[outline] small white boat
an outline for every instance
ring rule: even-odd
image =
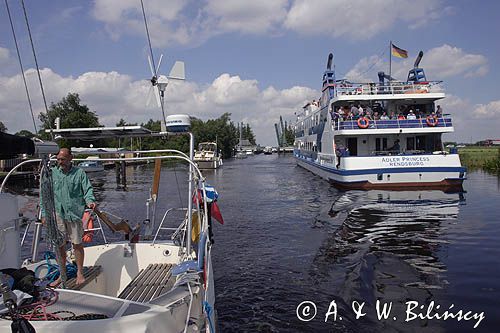
[[[238,151],[237,151],[234,157],[237,159],[243,159],[247,158],[247,155],[245,151],[241,150],[240,150]]]
[[[79,163],[78,167],[82,169],[86,172],[96,172],[103,171],[104,169],[104,164],[99,160],[99,157],[95,156],[88,156],[86,160]]]
[[[264,154],[266,155],[270,155],[274,152],[273,151],[272,147],[268,146],[267,145],[264,149]]]
[[[216,326],[214,280],[211,256],[212,247],[209,222],[209,211],[214,198],[206,188],[204,178],[196,165],[189,156],[179,151],[165,150],[163,156],[119,158],[102,158],[101,161],[145,160],[152,159],[159,161],[165,159],[180,161],[188,163],[186,179],[188,185],[187,204],[184,208],[167,208],[161,215],[156,213],[156,201],[163,196],[158,190],[160,167],[155,173],[150,198],[146,200],[146,213],[143,221],[134,226],[128,226],[126,212],[119,223],[115,223],[105,214],[98,212],[93,228],[86,229],[101,235],[104,243],[85,247],[84,270],[86,282],[76,286],[73,280],[66,280],[65,289],[51,289],[42,285],[38,287],[41,297],[26,295],[30,299],[34,297],[37,307],[24,303],[9,312],[0,299],[0,332],[10,332],[11,323],[22,314],[38,333],[69,332],[176,332],[215,332]],[[20,268],[20,243],[19,216],[16,197],[2,192],[10,173],[0,187],[0,268]],[[36,259],[36,250],[41,232],[41,223],[34,223],[33,250],[33,260],[24,263],[24,267],[43,275],[50,261]],[[44,200],[49,200],[51,187],[48,179],[50,162],[47,151],[43,158],[23,162],[17,166],[29,163],[42,163],[41,181]],[[101,221],[115,231],[123,230],[129,239],[110,243],[106,240]],[[11,285],[1,277],[0,282],[1,295],[7,295],[9,303],[12,298]],[[148,132],[153,136],[158,136],[145,129],[129,129],[122,127],[115,129],[137,135]],[[47,230],[54,227],[55,222],[47,221]],[[51,153],[57,153],[58,148],[56,144]],[[191,135],[191,148],[195,138]],[[93,131],[97,129],[88,129],[87,134]],[[169,134],[162,131],[161,136]],[[158,215],[162,220],[154,219]]]
[[[194,161],[200,169],[215,169],[219,168],[223,164],[221,156],[216,142],[203,142],[199,144],[198,149],[195,153],[194,157]]]

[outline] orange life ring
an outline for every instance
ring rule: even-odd
[[[358,119],[357,123],[359,128],[365,129],[369,127],[369,119],[365,117],[362,117]]]
[[[83,229],[93,229],[94,227],[93,219],[92,215],[90,211],[85,211],[82,220],[83,225]],[[93,238],[94,234],[94,230],[88,230],[90,231],[85,231],[82,237],[82,242],[87,243],[91,242]]]
[[[435,127],[438,123],[438,118],[435,116],[429,116],[431,115],[427,116],[426,121],[427,125],[433,127]]]

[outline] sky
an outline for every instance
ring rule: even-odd
[[[444,141],[474,142],[489,138],[500,138],[500,44],[498,40],[500,33],[500,1],[490,0],[252,0],[203,0],[143,0],[156,64],[163,53],[160,74],[168,74],[175,61],[184,61],[186,70],[186,81],[170,81],[166,93],[166,114],[188,114],[204,120],[216,118],[229,111],[234,122],[250,123],[260,145],[277,145],[274,125],[281,115],[286,122],[294,122],[294,112],[299,111],[305,103],[320,96],[321,80],[329,52],[333,52],[337,78],[347,78],[354,82],[377,81],[377,71],[389,71],[389,41],[410,53],[407,59],[392,59],[392,77],[404,81],[419,51],[425,52],[419,67],[424,68],[428,80],[442,80],[447,97],[439,103],[446,113],[452,114],[455,132],[444,136]],[[69,93],[79,93],[82,102],[97,114],[102,125],[113,126],[122,118],[129,123],[144,123],[151,119],[161,119],[161,111],[154,102],[147,105],[151,74],[148,63],[149,48],[141,8],[141,0],[24,0],[47,103],[56,103]],[[6,7],[3,0],[0,11],[0,119],[12,134],[23,129],[35,132]],[[7,0],[11,14],[34,112],[39,128],[38,114],[45,111],[34,58],[21,3],[17,0]]]

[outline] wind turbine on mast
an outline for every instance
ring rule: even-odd
[[[158,106],[162,111],[161,131],[166,133],[166,118],[164,100],[165,95],[165,91],[171,79],[180,81],[185,80],[185,69],[184,62],[180,61],[176,61],[173,66],[168,76],[162,75],[158,75],[163,55],[163,53],[160,57],[157,68],[154,68],[152,60],[150,56],[148,56],[148,60],[151,72],[152,77],[150,81],[152,85],[150,90],[148,94],[148,98],[147,103],[149,106],[151,95],[151,91],[154,91],[155,98]]]

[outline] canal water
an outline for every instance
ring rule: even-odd
[[[219,204],[225,223],[221,225],[215,222],[213,257],[219,325],[221,332],[467,332],[474,330],[480,332],[498,332],[500,301],[500,178],[481,172],[471,172],[464,186],[464,193],[446,193],[439,191],[339,191],[320,178],[297,166],[291,156],[274,155],[254,155],[246,159],[226,161],[222,169],[204,172],[207,179],[219,191]],[[91,177],[101,208],[136,222],[143,220],[153,169],[152,165],[127,167],[128,187],[124,189],[117,186],[113,169]],[[160,208],[180,207],[186,200],[184,166],[162,170]],[[20,198],[26,217],[35,204],[29,189]],[[118,235],[107,235],[112,239]]]

